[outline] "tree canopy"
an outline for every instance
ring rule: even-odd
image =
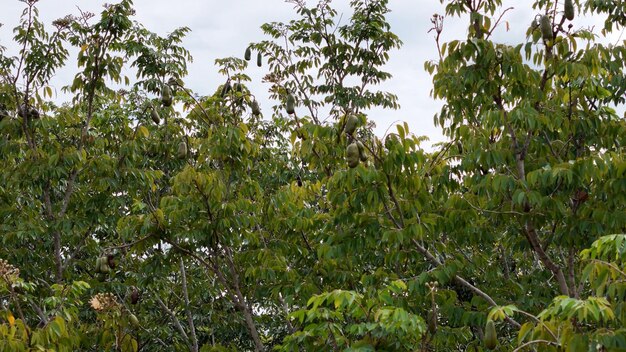
[[[492,35],[508,25],[501,0],[441,0],[442,14],[433,16],[431,32],[439,57],[423,65],[432,76],[432,97],[444,103],[434,120],[448,139],[431,150],[423,147],[426,137],[412,134],[407,123],[399,123],[385,136],[374,135],[371,108],[400,109],[397,97],[379,86],[393,77],[384,69],[391,52],[403,44],[386,19],[388,0],[352,0],[348,18],[342,18],[328,1],[290,0],[295,9],[293,21],[263,24],[264,42],[242,43],[242,56],[215,60],[224,83],[196,93],[184,85],[191,54],[181,43],[190,29],[182,26],[161,37],[135,21],[132,0],[106,5],[99,15],[83,12],[56,20],[51,27],[40,20],[36,0],[27,0],[13,39],[20,51],[12,54],[0,45],[0,351],[244,351],[485,351],[618,351],[626,348],[626,119],[618,114],[626,104],[625,49],[622,43],[608,44],[602,39],[626,26],[626,3],[615,0],[536,0],[521,4],[533,9],[525,37],[496,42]],[[79,66],[73,80],[62,88],[72,99],[59,103],[49,83],[59,69],[75,60]],[[263,70],[273,106],[264,106],[250,89],[250,70]],[[442,43],[445,22],[467,21],[466,36]],[[586,13],[606,19],[601,30],[579,26],[576,19]]]

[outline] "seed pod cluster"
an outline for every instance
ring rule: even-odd
[[[19,277],[20,273],[20,270],[16,267],[12,265],[7,261],[3,259],[0,259],[0,279],[8,283],[12,283],[16,281]]]
[[[109,259],[107,255],[103,256],[99,256],[96,260],[95,269],[95,273],[107,274],[111,271],[111,267],[109,261]],[[115,266],[114,261],[113,262],[114,266],[113,267]]]
[[[99,293],[94,295],[90,301],[90,304],[93,309],[99,312],[109,311],[119,309],[120,305],[117,301],[116,297],[111,293]]]

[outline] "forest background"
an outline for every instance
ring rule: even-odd
[[[399,74],[431,94],[401,107],[388,70],[393,54],[413,63],[417,56],[402,54],[402,42],[390,24],[388,1],[353,0],[338,11],[331,2],[290,1],[293,10],[285,21],[262,24],[259,39],[242,40],[234,55],[215,59],[217,76],[190,73],[191,53],[183,43],[192,28],[182,27],[154,34],[138,16],[132,0],[107,5],[97,14],[78,9],[73,15],[46,22],[39,17],[38,0],[15,2],[21,6],[11,42],[4,34],[0,56],[0,234],[0,350],[211,350],[473,350],[612,351],[626,348],[625,199],[624,47],[620,43],[626,8],[620,1],[528,1],[512,22],[510,9],[500,0],[451,0],[438,2],[438,14],[424,21],[433,56],[421,62],[428,78]],[[432,120],[441,133],[438,145],[427,144],[421,118],[432,104],[440,106]],[[389,126],[387,111],[400,110],[408,121]]]

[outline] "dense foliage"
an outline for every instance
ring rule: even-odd
[[[446,15],[435,15],[431,23],[439,58],[424,65],[433,78],[432,96],[444,103],[435,120],[449,140],[428,152],[404,122],[385,137],[373,135],[372,107],[399,109],[396,95],[376,88],[392,76],[383,70],[390,52],[403,44],[386,22],[387,0],[352,0],[350,18],[343,20],[327,0],[311,5],[294,0],[295,20],[262,26],[268,40],[241,46],[243,57],[216,60],[225,83],[200,94],[184,86],[190,54],[181,44],[189,28],[179,28],[162,38],[133,20],[132,0],[105,6],[100,16],[85,12],[56,20],[50,29],[39,20],[36,0],[27,0],[13,40],[20,50],[10,54],[0,46],[0,351],[144,350],[234,351],[239,350],[458,351],[610,351],[626,349],[626,120],[617,114],[626,104],[625,46],[604,44],[601,39],[626,25],[626,5],[620,1],[537,0],[523,4],[536,12],[525,37],[495,43],[491,34],[504,30],[506,13],[500,0],[440,0]],[[73,97],[60,105],[49,83],[58,69],[71,63],[76,58],[80,70],[62,89]],[[263,70],[275,107],[261,106],[248,86],[248,70]],[[469,20],[465,38],[441,43],[444,21]],[[607,19],[601,32],[577,26],[577,17],[584,13]],[[130,68],[136,77],[123,76]]]

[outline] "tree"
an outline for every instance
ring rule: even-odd
[[[372,107],[400,108],[394,94],[377,90],[378,84],[392,77],[383,70],[391,50],[402,45],[386,20],[387,0],[351,1],[351,13],[346,21],[324,0],[312,6],[293,0],[297,18],[287,23],[270,23],[261,27],[269,39],[241,47],[257,54],[276,106],[262,108],[249,88],[248,61],[234,57],[215,60],[225,82],[202,96],[184,85],[190,53],[180,45],[189,28],[179,28],[162,38],[132,20],[132,0],[106,6],[99,17],[86,12],[56,20],[50,33],[39,20],[35,1],[28,1],[14,40],[23,49],[14,57],[0,50],[0,210],[2,238],[0,253],[0,350],[187,350],[191,351],[266,350],[529,350],[606,350],[626,348],[624,325],[624,254],[625,203],[624,119],[616,114],[624,102],[623,47],[595,43],[597,33],[577,26],[563,2],[537,0],[532,5],[537,13],[522,44],[493,42],[493,33],[503,30],[505,11],[499,0],[445,0],[445,14],[432,17],[439,58],[424,65],[433,76],[433,97],[445,102],[435,121],[450,139],[429,153],[420,146],[426,138],[412,135],[406,122],[382,138],[373,134]],[[79,71],[65,89],[73,99],[59,106],[54,101],[49,79],[69,60],[70,47],[76,49]],[[605,35],[625,24],[619,3],[571,2],[575,11],[606,16]],[[457,16],[469,19],[467,38],[441,43],[443,23]],[[121,75],[127,67],[136,71],[133,79]]]

